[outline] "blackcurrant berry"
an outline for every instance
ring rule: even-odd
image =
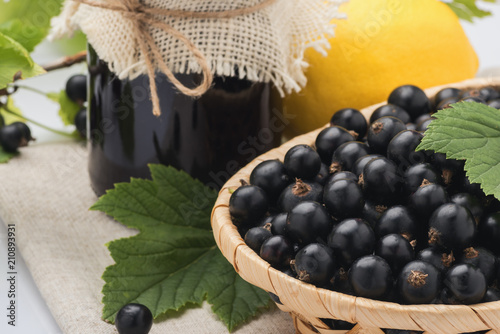
[[[343,172],[338,172],[334,174],[332,174],[328,181],[328,183],[334,182],[338,180],[345,179],[351,180],[354,182],[358,182],[358,176],[351,172],[347,171]]]
[[[496,255],[500,254],[500,212],[496,212],[485,216],[480,222],[478,228],[479,239],[482,245],[490,250],[496,254]]]
[[[460,97],[451,97],[441,101],[440,103],[436,105],[436,111],[442,110],[445,109],[450,108],[452,104],[454,104],[460,101]]]
[[[117,329],[119,334],[148,334],[153,324],[153,316],[150,310],[144,305],[135,303],[131,303],[124,306],[119,310],[116,316],[115,321],[115,325]]]
[[[315,243],[311,243],[300,250],[295,257],[294,268],[300,280],[309,283],[319,286],[325,285],[331,280],[334,275],[336,266],[332,250],[323,244]]]
[[[344,128],[337,126],[334,126],[323,129],[318,135],[315,143],[316,149],[321,158],[324,163],[329,164],[331,163],[332,157],[335,150],[341,145],[347,142],[351,141],[355,141],[357,139],[349,131]]]
[[[375,110],[372,114],[370,118],[370,124],[376,122],[379,118],[387,116],[391,116],[400,119],[403,123],[407,123],[411,122],[411,118],[409,114],[402,108],[396,105],[391,104],[387,104],[380,107]]]
[[[67,80],[66,87],[66,94],[72,101],[81,105],[87,100],[87,76],[83,75],[74,75]]]
[[[240,187],[234,191],[230,198],[229,205],[229,209],[232,220],[236,226],[247,225],[254,226],[264,217],[267,212],[269,207],[269,203],[267,195],[264,190],[259,187],[251,185],[246,185]]]
[[[86,138],[87,120],[87,109],[85,108],[79,111],[76,115],[74,119],[74,123],[76,128],[78,132],[82,138]]]
[[[260,251],[260,257],[269,263],[276,268],[283,268],[289,266],[293,253],[293,247],[290,241],[285,237],[280,235],[276,235],[269,238],[262,244]]]
[[[425,162],[429,154],[424,151],[420,151],[416,152],[415,150],[420,143],[423,137],[421,133],[414,131],[406,130],[397,134],[390,142],[387,148],[387,157],[397,165],[399,171],[403,171],[411,166]]]
[[[417,130],[417,125],[414,123],[407,123],[406,126],[406,130],[418,131]]]
[[[447,159],[445,154],[439,153],[434,153],[430,158],[432,165],[437,169],[441,171],[442,178],[445,185],[451,184],[453,180],[462,175],[464,168],[464,161],[457,160],[453,159]]]
[[[449,202],[449,197],[445,189],[441,185],[435,184],[429,184],[424,181],[422,185],[409,197],[409,207],[414,216],[426,223],[434,211],[439,207],[444,204]]]
[[[486,100],[485,96],[482,95],[480,90],[478,89],[471,89],[463,91],[460,97],[462,98],[477,97],[481,98],[485,100]]]
[[[368,222],[371,227],[374,228],[382,214],[387,210],[387,206],[382,205],[378,205],[373,202],[369,200],[365,200],[365,204],[362,211],[361,218]]]
[[[488,102],[488,106],[498,109],[500,109],[500,99],[494,99],[496,100],[492,100]]]
[[[477,197],[478,199],[481,198],[481,199],[485,197],[484,191],[481,188],[480,184],[476,183],[471,183],[468,177],[464,173],[463,179],[460,185],[460,190],[463,192],[469,193],[472,195]]]
[[[482,301],[480,302],[484,303],[489,302],[500,301],[500,290],[499,290],[496,288],[491,287],[487,289]]]
[[[367,255],[356,260],[352,265],[348,273],[349,279],[356,296],[374,299],[378,299],[382,298],[389,293],[393,283],[392,274],[390,267],[385,260],[378,256],[374,255]]]
[[[468,97],[463,97],[458,101],[461,102],[474,102],[483,104],[487,104],[485,100],[481,97],[477,96],[466,96]]]
[[[369,149],[367,145],[361,142],[353,141],[342,144],[336,149],[333,155],[332,162],[330,168],[330,172],[333,173],[340,171],[351,171],[353,167],[355,162],[361,157],[369,154]]]
[[[284,212],[289,212],[294,206],[300,202],[305,201],[313,201],[320,202],[322,198],[323,194],[323,188],[319,183],[303,181],[297,178],[295,183],[291,184],[285,188],[278,199],[278,207]]]
[[[467,208],[471,213],[477,223],[479,222],[483,214],[483,207],[481,201],[472,195],[468,193],[457,193],[451,197],[451,202],[461,205]]]
[[[430,183],[434,183],[441,184],[441,177],[437,172],[431,165],[427,163],[423,163],[412,166],[407,169],[404,174],[403,189],[403,194],[410,195],[419,189],[425,179]]]
[[[350,295],[354,294],[352,287],[349,282],[348,277],[347,271],[342,267],[341,267],[336,270],[334,275],[331,281],[330,289],[338,292]]]
[[[288,173],[292,178],[311,179],[315,177],[318,173],[321,167],[321,159],[318,153],[311,147],[307,145],[296,145],[288,150],[285,156],[284,161],[284,165]]]
[[[378,238],[380,238],[386,235],[395,233],[403,235],[411,241],[415,239],[417,236],[418,225],[416,220],[406,207],[398,205],[399,206],[394,206],[388,209],[383,213],[375,224],[374,230]]]
[[[431,104],[429,99],[426,95],[424,91],[417,87],[412,85],[405,85],[399,87],[392,91],[388,99],[388,103],[397,105],[407,111],[413,119],[416,119],[419,115],[431,112]]]
[[[415,256],[413,248],[408,240],[399,234],[388,234],[383,237],[379,240],[375,250],[375,254],[385,259],[391,268],[392,274],[397,275],[406,264],[414,259]]]
[[[430,125],[434,118],[432,118],[427,120],[426,120],[422,122],[417,124],[415,131],[422,133],[423,133],[427,130],[429,125]]]
[[[369,146],[375,152],[384,155],[386,155],[388,145],[391,140],[400,132],[406,130],[406,125],[400,120],[394,117],[390,116],[386,116],[376,120],[374,123],[372,123],[369,129],[367,138]]]
[[[334,228],[328,237],[328,246],[333,249],[336,256],[340,261],[342,265],[349,266],[358,258],[372,253],[374,249],[376,240],[374,232],[367,222],[362,219],[351,218],[341,222],[336,226]]]
[[[445,273],[453,264],[455,260],[452,252],[446,253],[438,247],[429,247],[422,250],[417,254],[416,259],[422,261],[427,262],[433,265],[443,273]]]
[[[487,101],[498,99],[500,98],[500,91],[496,90],[494,87],[488,86],[489,87],[484,87],[480,89],[479,88],[480,96],[481,96]]]
[[[356,182],[346,179],[342,179],[334,182],[330,182],[325,186],[323,196],[323,202],[332,216],[337,219],[343,219],[349,217],[358,217],[361,215],[364,204],[364,199],[362,191]]]
[[[497,261],[495,256],[491,252],[484,248],[480,247],[471,247],[466,249],[465,249],[460,260],[461,264],[462,263],[470,264],[480,269],[484,275],[488,284],[492,284],[496,277],[497,267]]]
[[[287,217],[288,215],[285,211],[284,213],[280,213],[273,217],[272,221],[271,222],[271,231],[273,235],[281,235],[285,236],[286,231],[286,227]]]
[[[434,119],[432,115],[433,114],[423,114],[416,118],[414,122],[417,127],[420,123],[421,123],[428,120]]]
[[[384,156],[377,154],[373,154],[369,155],[366,155],[357,159],[352,168],[352,172],[359,178],[359,177],[363,172],[364,167],[372,160],[376,158],[381,158]]]
[[[322,239],[326,241],[326,237],[331,230],[333,225],[332,220],[325,207],[317,202],[309,201],[305,201],[299,203],[289,212],[285,229],[287,237],[293,242],[303,245],[317,242]]]
[[[316,176],[313,180],[315,182],[323,186],[327,183],[330,177],[329,169],[329,165],[327,165],[323,163],[321,163],[321,167],[320,170]]]
[[[267,229],[262,227],[254,227],[250,229],[249,229],[244,238],[246,244],[253,250],[257,253],[259,254],[260,252],[261,247],[264,242],[271,237],[272,237],[272,233]]]
[[[360,184],[362,185],[363,191],[366,197],[374,201],[384,204],[390,204],[396,202],[400,199],[400,192],[402,183],[402,179],[398,173],[397,166],[391,161],[385,158],[379,158],[369,161],[368,163],[364,168],[362,175],[360,177]]]
[[[440,104],[443,101],[449,98],[455,97],[458,98],[461,96],[462,92],[460,89],[454,88],[444,88],[437,93],[434,98],[434,105],[436,106]]]
[[[330,123],[333,126],[337,125],[345,128],[345,129],[353,131],[357,133],[357,138],[362,138],[366,135],[367,127],[367,123],[365,118],[358,109],[347,108],[337,111],[332,117]]]
[[[483,298],[486,292],[487,286],[486,279],[480,269],[468,264],[458,264],[449,269],[444,280],[445,285],[457,300],[464,304],[472,304],[479,303]]]
[[[278,160],[267,160],[256,166],[251,173],[250,178],[250,184],[260,187],[266,192],[270,201],[275,203],[282,191],[290,184],[290,180],[284,165]]]
[[[398,292],[405,302],[409,304],[427,304],[433,301],[437,297],[441,287],[441,275],[439,270],[431,264],[423,261],[412,261],[403,268],[398,278]]]
[[[26,124],[20,122],[16,122],[9,125],[0,128],[0,143],[2,147],[6,152],[10,152],[12,153],[17,152],[18,148],[27,146],[30,140],[35,140],[31,137],[31,133],[29,129]]]
[[[469,210],[463,206],[452,203],[442,205],[435,210],[429,221],[429,244],[440,246],[450,250],[459,251],[468,247],[472,244],[476,233],[476,224]]]

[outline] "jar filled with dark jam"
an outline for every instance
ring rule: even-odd
[[[153,115],[150,97],[148,75],[142,75],[133,80],[119,79],[97,55],[90,46],[88,56],[89,74],[89,171],[92,187],[98,196],[104,194],[106,190],[114,188],[114,184],[129,181],[131,177],[140,178],[150,178],[148,164],[160,163],[183,170],[214,189],[220,188],[229,177],[259,155],[280,144],[282,131],[285,125],[281,113],[281,100],[271,83],[259,83],[233,77],[215,77],[213,87],[198,99],[181,94],[163,74],[157,74],[156,79],[162,115],[158,117]],[[199,74],[175,75],[184,85],[193,86],[201,79]]]

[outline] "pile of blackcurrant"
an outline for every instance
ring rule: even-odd
[[[357,109],[343,109],[333,115],[330,126],[320,132],[313,146],[299,145],[292,147],[282,160],[268,160],[257,165],[246,182],[232,192],[229,208],[232,220],[249,247],[275,268],[304,282],[346,294],[402,304],[472,304],[500,300],[500,264],[500,201],[485,195],[478,184],[471,184],[465,174],[463,161],[451,160],[441,153],[416,151],[434,112],[459,101],[477,101],[500,109],[500,92],[491,87],[475,90],[443,89],[431,101],[419,87],[407,85],[396,88],[390,95],[387,104],[375,110],[368,123]],[[334,329],[349,329],[353,324],[325,320]],[[387,333],[405,333],[401,331],[387,330]],[[279,296],[271,296],[278,302]]]

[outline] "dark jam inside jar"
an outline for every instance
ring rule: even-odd
[[[181,169],[213,188],[218,189],[235,172],[259,155],[280,144],[282,131],[286,122],[281,113],[281,101],[270,83],[257,83],[233,77],[216,77],[212,88],[200,98],[196,99],[181,94],[164,75],[158,74],[156,78],[162,114],[159,118],[152,114],[148,77],[143,75],[133,80],[117,78],[104,62],[100,60],[93,49],[89,47],[88,59],[89,73],[89,171],[92,186],[96,194],[100,196],[120,182],[128,182],[131,177],[150,178],[148,163],[160,163]],[[185,85],[192,85],[200,79],[198,74],[175,75]]]

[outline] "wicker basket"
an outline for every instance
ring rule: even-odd
[[[242,169],[224,185],[212,213],[212,226],[216,242],[224,255],[243,279],[263,289],[278,295],[282,303],[278,308],[291,314],[297,333],[374,333],[385,333],[380,329],[393,328],[443,334],[471,332],[489,330],[488,333],[500,333],[500,301],[475,305],[403,305],[366,299],[347,295],[319,288],[290,277],[273,268],[246,245],[231,221],[228,207],[230,196],[229,189],[236,189],[240,184],[239,179],[248,180],[252,169],[261,162],[270,159],[283,159],[288,149],[298,144],[307,144],[312,145],[321,128],[307,134],[297,137],[281,146],[259,157]],[[489,85],[500,87],[500,78],[493,79],[476,79],[429,89],[425,92],[432,97],[443,87],[478,88]],[[343,320],[357,325],[350,331],[330,329],[320,318]],[[378,104],[362,110],[363,114],[368,118],[374,110],[382,104]]]

